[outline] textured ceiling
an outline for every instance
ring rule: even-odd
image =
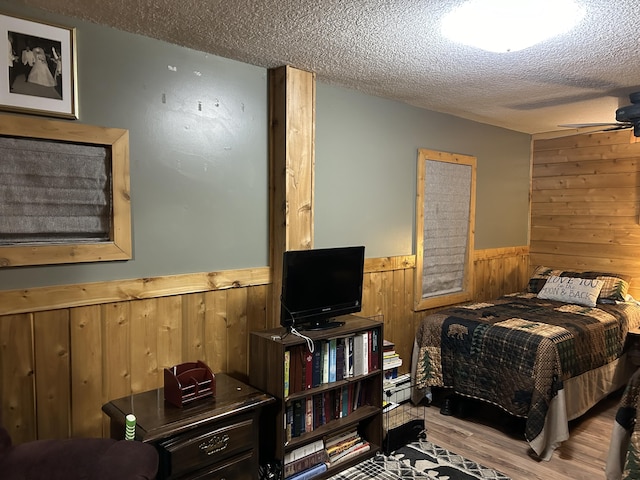
[[[438,24],[443,15],[462,0],[136,0],[12,0],[31,6],[154,38],[266,68],[287,65],[316,73],[320,82],[338,85],[432,110],[528,133],[555,131],[561,123],[615,122],[615,108],[629,104],[628,94],[640,89],[640,8],[637,0],[576,0],[586,8],[586,17],[579,26],[569,33],[519,52],[496,54],[454,44],[440,35]]]

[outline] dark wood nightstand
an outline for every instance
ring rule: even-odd
[[[263,407],[274,402],[274,398],[225,374],[216,374],[216,397],[199,400],[181,409],[165,401],[163,388],[123,397],[105,404],[102,409],[110,418],[111,438],[124,439],[125,417],[129,412],[136,416],[136,440],[151,443],[157,448],[160,458],[158,480],[214,479],[241,480],[254,480],[258,478],[259,416]]]

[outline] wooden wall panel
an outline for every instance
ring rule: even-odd
[[[226,291],[219,290],[205,293],[205,355],[207,359],[206,364],[215,372],[221,371],[228,372],[228,346],[227,337],[228,333],[227,322],[227,295]]]
[[[414,302],[413,296],[414,274],[413,269],[406,269],[404,270],[397,270],[392,272],[392,284],[390,285],[392,302],[390,308],[390,317],[386,325],[393,325],[392,334],[388,335],[385,332],[385,337],[396,343],[396,349],[403,361],[403,365],[400,371],[407,372],[410,370],[410,363],[413,347],[413,342],[417,324],[414,320],[414,315],[420,315],[413,312]]]
[[[54,310],[47,312],[39,312],[34,314],[34,351],[36,379],[36,414],[38,438],[43,439],[56,438],[60,435],[66,436],[70,435],[71,416],[71,392],[69,387],[71,383],[70,354],[70,326],[68,310]]]
[[[102,307],[95,305],[70,309],[70,320],[71,358],[71,436],[102,437],[101,418],[101,407],[104,402],[102,381],[103,377],[103,346],[101,314]]]
[[[35,415],[35,367],[34,363],[32,314],[27,313],[18,315],[6,315],[0,317],[0,389],[2,410],[1,415],[3,424],[10,434],[14,443],[19,444],[37,437],[37,423]]]
[[[636,143],[629,130],[568,136],[560,138],[535,140],[533,153],[530,256],[531,264],[578,270],[597,270],[625,274],[632,277],[631,294],[637,297],[640,293],[640,263],[637,253],[640,249],[640,228],[638,221],[640,198],[640,144]]]
[[[204,329],[205,307],[204,293],[195,293],[195,294],[184,295],[182,304],[183,310],[182,314],[184,334],[183,337],[183,361],[194,362],[199,359],[206,361],[204,353]]]
[[[247,289],[233,289],[228,291],[227,306],[228,319],[227,320],[227,363],[228,365],[227,372],[244,380],[248,380],[248,352],[247,347],[248,343],[247,312]]]
[[[103,325],[103,377],[104,381],[103,387],[109,398],[120,398],[132,392],[131,383],[131,349],[130,306],[130,302],[119,302],[105,305],[104,304],[102,321]]]
[[[167,368],[179,364],[184,356],[182,349],[183,328],[182,319],[182,296],[178,295],[174,296],[162,297],[156,299],[158,316],[156,322],[158,329],[158,339],[157,356],[159,369]],[[105,402],[111,399],[116,397],[108,397]]]
[[[79,299],[69,297],[71,305],[63,309],[55,300],[55,309],[34,301],[33,310],[11,315],[1,311],[3,306],[12,309],[16,306],[2,300],[15,298],[16,292],[0,292],[0,346],[1,398],[5,424],[16,443],[42,438],[64,438],[70,436],[109,436],[108,422],[100,407],[111,399],[163,386],[163,369],[187,361],[203,360],[216,372],[227,372],[242,379],[248,378],[249,332],[271,327],[267,314],[269,300],[267,283],[219,289],[212,285],[208,291],[200,291],[202,285],[194,283],[194,292],[184,292],[185,279],[178,276],[173,279],[179,294],[171,295],[171,279],[148,283],[150,291],[139,290],[137,298],[131,298],[126,290],[118,288],[118,282],[111,282],[95,292],[121,291],[123,296],[119,301],[98,304],[85,293],[94,289],[80,285],[64,287],[65,292],[78,291]],[[415,261],[413,256],[366,259],[362,316],[380,316],[385,322],[385,337],[394,342],[404,362],[402,371],[409,371],[414,333],[422,317],[428,312],[413,312],[413,284]],[[475,252],[477,298],[481,300],[520,289],[525,285],[528,272],[525,247]],[[241,278],[242,272],[222,272],[215,278]],[[52,300],[54,296],[41,291],[32,298]],[[152,293],[158,283],[163,286],[153,298]],[[83,298],[88,305],[78,306]]]
[[[524,247],[511,247],[477,252],[475,257],[474,268],[481,271],[475,271],[475,280],[474,301],[480,301],[495,298],[501,294],[524,290],[529,279],[529,267],[528,248]]]
[[[131,365],[131,390],[136,391],[146,391],[154,388],[163,380],[160,375],[161,371],[158,367],[157,356],[158,349],[157,306],[157,299],[147,299],[130,302],[131,335],[130,339]]]

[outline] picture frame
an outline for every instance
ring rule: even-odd
[[[10,54],[0,56],[0,110],[73,119],[78,119],[77,86],[76,33],[75,28],[36,21],[4,14],[0,14],[0,41],[3,45],[4,51]]]

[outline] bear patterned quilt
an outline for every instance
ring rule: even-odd
[[[618,406],[611,437],[606,467],[606,480],[631,480],[640,478],[640,430],[640,426],[638,422],[640,393],[640,369],[638,369],[626,386]]]
[[[518,293],[501,297],[495,301],[448,308],[427,316],[419,326],[416,336],[415,386],[419,389],[430,387],[448,387],[458,394],[483,400],[499,406],[512,415],[526,418],[525,437],[530,442],[541,435],[551,401],[563,387],[563,381],[616,360],[622,355],[627,331],[640,325],[640,307],[634,303],[601,304],[591,307],[538,298],[535,293]]]

